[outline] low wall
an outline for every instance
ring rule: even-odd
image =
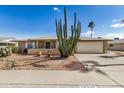
[[[59,54],[61,53],[57,50],[59,49],[28,49],[28,54],[38,54],[36,53],[41,52],[43,54],[47,54],[48,51],[50,51],[54,54]]]

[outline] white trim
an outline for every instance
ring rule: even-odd
[[[122,0],[91,0],[93,1],[89,0],[0,0],[0,4],[3,5],[124,5],[124,1]]]

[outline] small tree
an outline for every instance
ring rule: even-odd
[[[67,23],[66,13],[66,9],[64,6],[64,22],[63,26],[62,23],[61,18],[58,22],[57,19],[55,20],[56,26],[56,32],[58,40],[58,48],[61,54],[61,57],[67,57],[73,53],[79,39],[81,30],[81,22],[78,21],[78,23],[76,23],[76,11],[74,14],[74,25],[71,25],[71,34],[72,35],[68,36]]]
[[[91,32],[91,39],[92,37],[92,32],[95,25],[93,21],[91,21],[90,23],[89,21],[88,27],[90,28]]]

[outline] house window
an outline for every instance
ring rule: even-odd
[[[46,46],[45,44],[46,49],[50,49],[50,42],[46,42]]]
[[[0,43],[0,46],[6,46],[8,44],[6,43]]]
[[[27,48],[33,48],[33,47],[32,43],[28,43]]]
[[[111,44],[110,43],[110,47],[113,47],[115,45]]]

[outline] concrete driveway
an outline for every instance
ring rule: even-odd
[[[75,55],[81,63],[85,64],[88,69],[89,70],[85,73],[90,73],[91,71],[91,73],[95,72],[103,75],[109,79],[114,83],[115,83],[120,87],[124,87],[124,56],[116,56],[115,52],[111,52],[113,51],[109,52],[106,54],[75,54]],[[108,83],[109,85],[109,83],[103,80],[106,84]]]

